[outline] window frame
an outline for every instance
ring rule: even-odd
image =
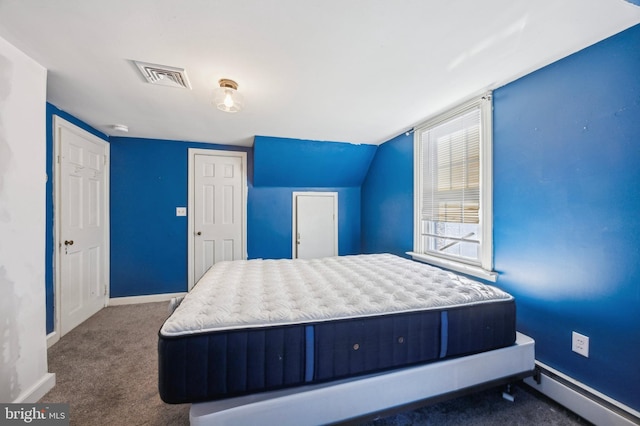
[[[407,253],[415,260],[421,261],[432,264],[494,282],[497,280],[498,274],[493,271],[493,157],[492,125],[493,117],[492,92],[487,92],[440,114],[418,125],[414,130],[414,238],[413,251]],[[458,117],[476,108],[480,110],[480,169],[479,173],[480,185],[480,204],[479,211],[480,233],[479,257],[478,262],[469,261],[452,255],[440,255],[426,249],[422,235],[423,177],[423,145],[421,141],[421,135],[426,131]]]

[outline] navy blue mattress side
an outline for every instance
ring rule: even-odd
[[[500,303],[480,304],[471,308],[459,308],[449,309],[447,313],[449,324],[449,331],[446,341],[446,352],[445,357],[456,357],[501,348],[515,343],[516,335],[516,309],[515,300],[510,303]]]
[[[481,352],[512,345],[515,341],[515,300],[502,301],[438,310],[393,314],[307,324],[236,330],[220,331],[173,337],[159,335],[158,349],[159,361],[159,389],[161,398],[168,403],[187,403],[207,401],[367,374]]]
[[[159,390],[161,398],[168,403],[187,403],[211,400],[292,386],[304,383],[305,375],[305,330],[304,326],[288,326],[275,328],[218,332],[176,337],[167,337],[159,335],[158,349],[159,375]]]
[[[315,326],[315,380],[322,381],[341,378],[436,360],[440,352],[441,314],[437,311],[422,312],[321,323]]]

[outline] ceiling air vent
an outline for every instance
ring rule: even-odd
[[[145,79],[150,83],[165,86],[191,89],[191,88],[185,69],[143,62],[133,61],[136,65]]]

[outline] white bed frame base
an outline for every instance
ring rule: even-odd
[[[493,381],[529,372],[535,369],[535,342],[529,337],[517,332],[516,344],[509,347],[468,356],[387,372],[322,384],[311,385],[210,402],[193,404],[190,411],[190,425],[234,425],[277,424],[283,426],[315,425],[342,422],[449,393],[459,391]]]

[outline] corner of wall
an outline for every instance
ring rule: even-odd
[[[45,132],[46,69],[0,37],[0,123],[0,230],[0,260],[0,287],[3,293],[0,303],[0,343],[3,350],[3,360],[0,366],[0,401],[30,401],[40,396],[53,386],[54,378],[47,370],[47,345],[45,327],[45,204],[46,137]]]

